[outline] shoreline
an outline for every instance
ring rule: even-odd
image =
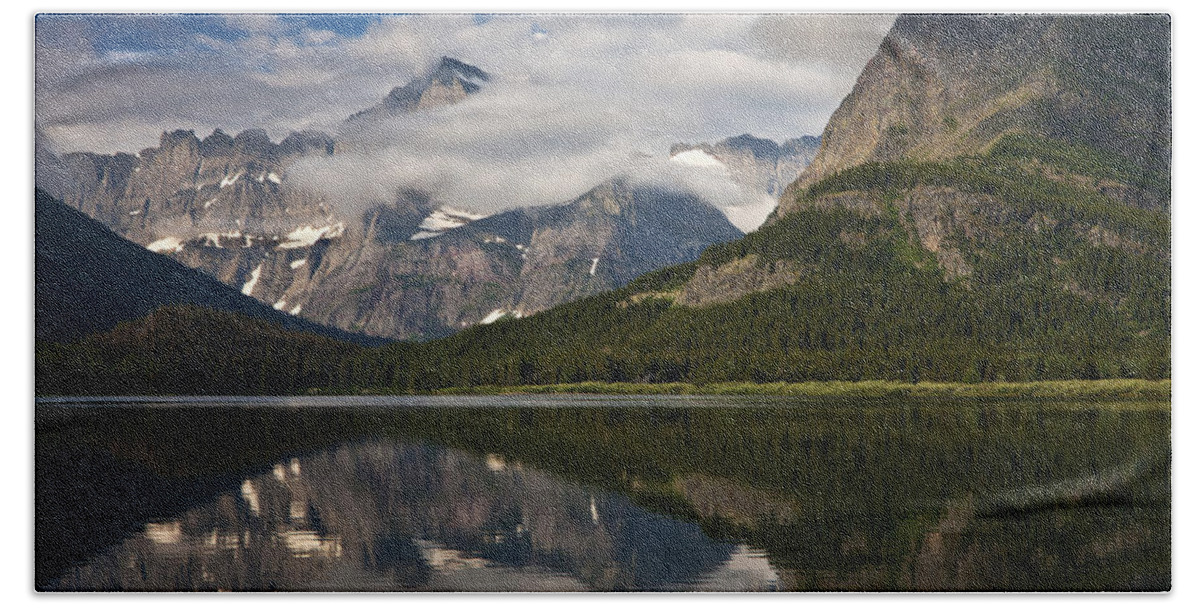
[[[669,383],[665,384],[588,382],[545,385],[457,387],[436,390],[425,394],[442,395],[596,394],[625,395],[695,395],[845,397],[935,397],[1069,399],[1075,398],[1106,399],[1171,400],[1171,380],[1120,379],[1116,380],[1067,380],[1024,382],[961,383],[920,382],[915,384],[897,381],[828,381],[793,383],[717,383],[711,384]]]
[[[425,396],[520,395],[631,395],[754,396],[889,399],[921,398],[938,399],[1000,399],[1126,401],[1153,401],[1171,403],[1171,380],[1107,379],[1103,380],[1066,380],[976,383],[877,381],[817,381],[797,383],[778,382],[768,383],[734,382],[704,384],[682,383],[623,383],[589,382],[536,385],[453,387],[423,391],[400,391],[387,388],[333,389],[311,389],[302,393],[257,396],[267,397],[278,396]],[[129,398],[152,400],[157,397],[232,397],[236,395],[193,395],[158,393],[124,395],[77,395],[35,394],[35,400]]]

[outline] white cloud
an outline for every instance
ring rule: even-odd
[[[522,205],[564,202],[620,171],[669,182],[691,179],[724,205],[762,204],[717,175],[681,175],[682,168],[661,162],[671,142],[710,141],[745,132],[778,140],[819,132],[889,28],[892,16],[614,15],[499,15],[479,25],[470,15],[416,15],[381,19],[357,39],[336,38],[331,31],[306,29],[298,35],[282,35],[283,23],[270,15],[237,15],[226,18],[245,35],[233,41],[196,33],[188,43],[144,66],[114,61],[72,42],[89,33],[77,23],[38,23],[38,120],[61,150],[130,151],[156,144],[159,131],[182,127],[205,133],[218,126],[228,131],[261,126],[277,139],[294,129],[320,128],[333,132],[350,113],[378,103],[388,91],[427,69],[438,57],[450,54],[494,75],[483,91],[462,104],[404,117],[377,131],[346,131],[360,152],[307,163],[290,173],[352,207],[390,198],[398,184],[434,187],[445,202],[485,212]]]

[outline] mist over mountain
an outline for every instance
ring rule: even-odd
[[[673,144],[670,149],[670,158],[672,162],[729,179],[744,191],[756,193],[761,197],[758,204],[732,205],[721,209],[744,233],[757,229],[776,207],[784,187],[796,179],[812,160],[820,146],[820,138],[809,136],[789,139],[780,144],[771,140],[745,134],[725,139],[713,144]]]

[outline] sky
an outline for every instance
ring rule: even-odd
[[[370,135],[372,150],[297,168],[295,178],[337,194],[349,204],[370,204],[402,184],[436,187],[457,205],[486,213],[521,205],[562,203],[618,172],[665,180],[699,179],[663,162],[672,142],[709,142],[744,133],[777,140],[821,133],[829,116],[846,95],[894,20],[892,15],[575,14],[275,15],[40,15],[35,22],[35,112],[37,125],[57,151],[134,152],[156,145],[163,130],[192,129],[202,137],[218,127],[229,133],[262,127],[277,141],[293,130],[318,129],[338,136],[347,115],[376,104],[393,88],[428,70],[442,55],[451,56],[486,70],[493,79],[466,102],[393,123]],[[716,182],[709,188],[722,206],[757,203]]]

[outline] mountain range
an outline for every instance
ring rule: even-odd
[[[203,139],[184,129],[163,134],[157,147],[131,154],[52,153],[38,136],[38,183],[51,194],[131,240],[206,273],[275,309],[332,327],[385,338],[429,339],[505,316],[524,316],[560,303],[612,289],[645,272],[695,258],[706,246],[742,235],[723,215],[694,195],[630,182],[618,176],[559,206],[519,207],[487,217],[436,199],[436,194],[403,188],[393,199],[355,216],[289,180],[289,168],[302,159],[335,155],[343,144],[328,134],[310,131],[291,134],[276,144],[261,130],[246,130],[232,137],[218,129]],[[489,74],[453,58],[443,58],[429,73],[391,91],[381,103],[346,119],[356,130],[436,106],[460,102],[489,82]]]

